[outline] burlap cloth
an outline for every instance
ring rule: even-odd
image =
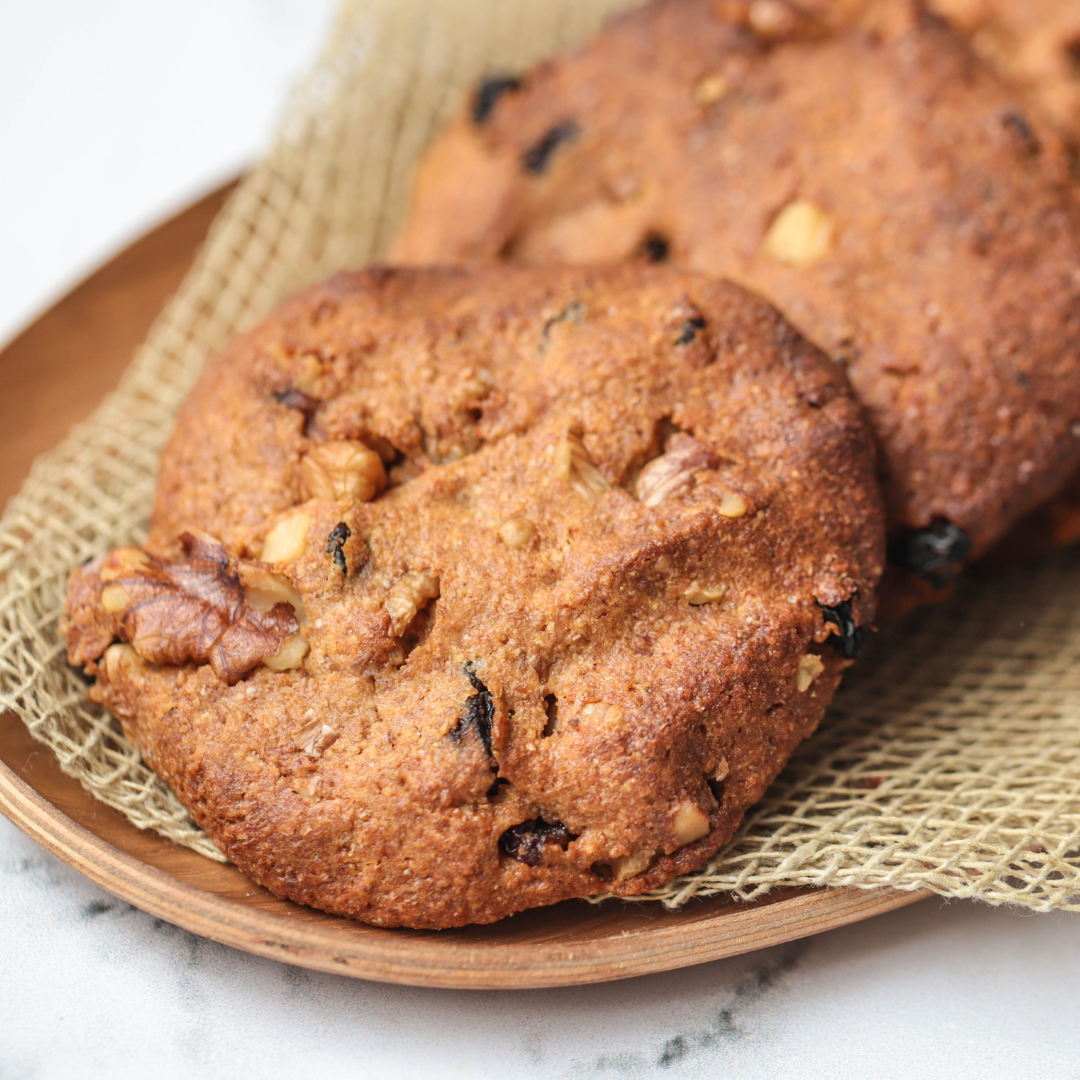
[[[179,404],[207,359],[284,295],[340,267],[362,264],[382,254],[403,212],[412,165],[431,134],[481,75],[511,71],[584,37],[626,0],[345,0],[324,53],[285,110],[273,148],[246,178],[219,217],[193,270],[155,325],[118,390],[58,448],[39,460],[0,524],[0,704],[19,713],[35,736],[54,750],[65,772],[134,822],[214,859],[223,857],[123,738],[112,718],[86,703],[80,678],[66,666],[58,627],[68,570],[89,556],[143,538],[159,454]],[[1066,553],[1050,564],[999,580],[968,582],[951,602],[875,636],[816,736],[805,744],[733,841],[704,871],[649,894],[671,905],[720,890],[750,899],[778,885],[891,886],[1047,910],[1080,901],[1080,558]]]

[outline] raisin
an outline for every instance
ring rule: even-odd
[[[340,522],[329,533],[326,549],[326,554],[331,555],[335,565],[344,577],[348,575],[348,568],[343,549],[344,545],[351,535],[351,530],[344,522]]]
[[[484,125],[490,117],[498,101],[503,95],[521,89],[522,83],[518,77],[503,75],[496,75],[485,79],[478,85],[473,98],[471,116],[474,124],[478,126]]]
[[[464,671],[476,693],[467,699],[463,713],[449,733],[450,738],[455,742],[460,742],[470,730],[474,730],[481,741],[488,755],[492,756],[492,729],[494,717],[494,705],[490,692],[476,674],[473,662],[469,662],[464,665]]]
[[[863,629],[856,625],[851,609],[851,598],[835,606],[818,605],[822,608],[824,621],[837,627],[839,635],[830,635],[830,639],[839,650],[844,658],[852,660],[857,657],[864,643],[865,633]]]
[[[274,396],[278,403],[290,408],[294,408],[302,412],[305,416],[310,418],[319,407],[320,402],[303,391],[294,388],[286,391],[274,393]]]
[[[1020,113],[1014,110],[1006,110],[1001,115],[1001,120],[1006,129],[1017,136],[1021,143],[1025,154],[1033,157],[1041,151],[1041,144],[1026,118]]]
[[[541,861],[545,844],[556,843],[565,851],[569,843],[576,838],[562,823],[551,824],[540,818],[532,820],[524,822],[505,831],[499,838],[499,848],[502,853],[531,867],[537,866]]]
[[[706,321],[703,316],[698,315],[690,318],[685,321],[680,328],[679,333],[675,341],[676,346],[686,345],[693,342],[697,336],[698,332],[706,327]]]
[[[921,576],[935,588],[942,588],[947,584],[949,577],[957,572],[970,552],[972,547],[970,539],[960,527],[945,519],[937,519],[928,528],[909,532],[893,539],[890,543],[888,552],[890,561]]]
[[[535,175],[541,175],[546,171],[553,153],[564,143],[574,140],[580,133],[580,126],[575,121],[566,121],[555,126],[549,130],[523,154],[522,162],[526,171]]]
[[[664,263],[670,258],[670,244],[667,238],[658,232],[651,232],[643,240],[641,246],[641,253],[647,260],[653,263]]]

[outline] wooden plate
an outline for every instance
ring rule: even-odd
[[[654,903],[611,901],[597,907],[575,900],[515,916],[495,925],[440,932],[378,929],[279,900],[229,866],[223,866],[135,827],[62,774],[53,755],[33,740],[16,716],[0,716],[0,810],[37,843],[120,898],[171,923],[233,947],[302,966],[380,981],[447,988],[528,988],[594,983],[685,966],[765,947],[850,923],[914,902],[930,894],[892,890],[828,889],[778,890],[762,901],[746,904],[718,898],[693,902],[673,913]],[[113,387],[167,296],[177,287],[229,186],[209,195],[131,246],[85,281],[0,352],[0,499],[6,501],[22,482],[34,456],[54,444]]]

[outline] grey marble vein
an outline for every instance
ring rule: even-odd
[[[813,1078],[938,1076],[986,1078],[1023,1053],[1021,1075],[1080,1076],[1074,1040],[1080,1012],[1080,919],[1069,915],[1029,916],[973,904],[928,902],[814,938],[698,967],[606,985],[541,991],[467,993],[387,986],[294,968],[229,949],[155,919],[110,896],[40,850],[0,819],[0,897],[5,915],[0,948],[0,1079],[83,1077],[234,1078],[238,1069],[261,1078],[306,1075],[393,1078],[524,1077],[666,1078],[670,1077]]]

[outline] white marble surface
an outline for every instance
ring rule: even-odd
[[[200,940],[116,900],[49,856],[0,818],[0,1078],[297,1076],[406,1078],[471,1077],[822,1077],[1080,1077],[1080,918],[1074,915],[1035,916],[972,904],[931,901],[799,943],[677,972],[592,988],[495,994],[396,988],[303,971]],[[188,199],[233,172],[264,141],[289,82],[314,51],[328,16],[328,0],[188,0],[183,4],[139,0],[3,0],[0,11],[0,339],[9,335],[109,252]]]

